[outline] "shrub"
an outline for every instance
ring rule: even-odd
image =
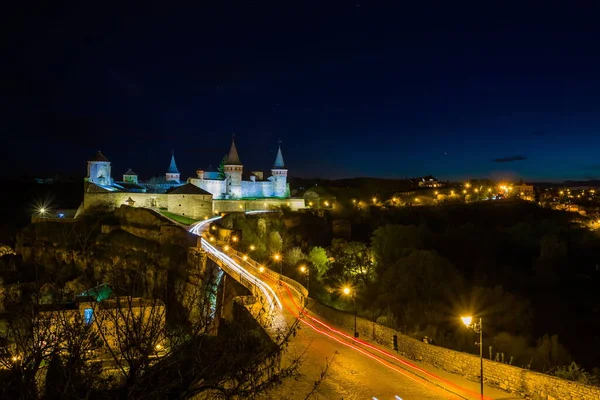
[[[582,368],[578,366],[574,361],[570,365],[566,366],[559,366],[554,369],[551,374],[560,378],[573,381],[584,384],[593,385],[598,385],[598,378],[587,372]]]

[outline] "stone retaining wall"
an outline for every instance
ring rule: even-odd
[[[484,359],[484,380],[486,384],[500,388],[508,392],[536,400],[600,400],[600,388],[561,379],[552,376],[513,366]],[[371,339],[391,349],[393,345],[393,335],[398,334],[398,352],[405,357],[475,380],[479,380],[480,360],[478,356],[460,352],[428,344],[399,333],[394,330],[365,319],[357,317],[357,327],[360,337]],[[352,330],[354,326],[354,315],[330,308],[311,300],[309,304],[309,309],[318,315],[336,324]]]

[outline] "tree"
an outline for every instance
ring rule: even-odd
[[[227,160],[227,155],[225,155],[221,161],[219,165],[217,170],[219,174],[218,178],[222,180],[226,179],[225,171],[225,167]]]
[[[435,252],[427,250],[414,250],[408,255],[397,260],[394,265],[386,270],[380,281],[383,285],[382,291],[389,290],[396,294],[396,299],[419,301],[427,301],[444,299],[450,293],[459,291],[462,285],[462,278],[449,261]]]
[[[283,241],[279,232],[275,231],[271,231],[269,234],[268,239],[268,251],[272,253],[280,253],[283,247]]]
[[[300,262],[306,258],[306,255],[301,251],[303,250],[299,247],[292,247],[287,251],[285,256],[284,259],[287,264],[292,267],[293,267],[300,263]]]
[[[374,277],[374,259],[370,250],[367,245],[361,242],[348,242],[343,239],[334,239],[330,248],[333,259],[332,271],[338,274],[338,278],[348,281],[349,280],[356,282],[361,281],[366,284],[370,282]]]
[[[371,244],[375,261],[379,267],[392,264],[399,258],[407,254],[413,249],[420,249],[424,248],[424,234],[423,230],[411,225],[385,225],[375,230],[371,239]]]
[[[313,247],[309,253],[308,258],[315,269],[317,273],[317,279],[322,280],[323,278],[330,268],[329,259],[326,252],[324,248],[320,247]]]

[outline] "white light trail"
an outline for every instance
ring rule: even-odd
[[[272,307],[274,307],[273,297],[275,299],[280,310],[284,309],[278,297],[270,286],[256,276],[250,273],[242,267],[226,254],[209,244],[206,240],[202,238],[201,241],[203,248],[215,255],[222,261],[239,274],[255,284],[265,295]]]
[[[226,263],[229,267],[251,282],[260,289],[268,300],[271,308],[275,307],[274,298],[280,310],[283,309],[281,302],[278,297],[270,286],[256,276],[250,273],[244,268],[242,267],[225,253],[219,250],[203,238],[201,238],[201,242],[202,248],[219,258],[222,262]],[[200,236],[201,234],[200,229],[206,225],[221,218],[221,216],[217,216],[206,220],[201,221],[189,229],[190,232]],[[250,211],[249,213],[265,212],[263,211],[255,211],[257,212]]]

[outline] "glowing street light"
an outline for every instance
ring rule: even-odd
[[[214,236],[211,236],[209,240],[212,242],[216,241],[215,240]]]
[[[223,249],[225,250],[223,251],[227,251],[231,248],[227,245],[225,245]]]
[[[344,287],[342,292],[346,295],[350,295],[352,299],[353,303],[354,313],[354,337],[358,339],[357,324],[357,312],[355,298],[355,294],[351,289],[350,287]]]
[[[377,202],[377,198],[375,197],[372,198],[373,203],[376,203]]]
[[[480,391],[481,399],[483,400],[484,386],[483,368],[482,333],[482,320],[480,317],[478,323],[473,321],[473,316],[462,316],[461,319],[465,326],[469,329],[473,329],[477,333],[479,333],[479,342],[475,344],[479,346],[480,358]]]
[[[250,245],[249,249],[252,251],[255,250],[255,246],[254,245]]]
[[[309,289],[309,268],[303,265],[300,267],[300,271],[306,275],[306,286],[307,292]]]
[[[261,265],[259,268],[259,272],[263,273],[265,271],[265,267]]]
[[[237,236],[233,236],[232,239],[233,242],[237,242],[238,240]]]
[[[282,263],[280,262],[282,258],[280,254],[279,253],[275,253],[273,256],[273,259],[277,262],[279,263],[280,269],[280,275],[282,275]]]
[[[247,261],[248,257],[249,256],[245,255],[242,257],[244,261]]]

